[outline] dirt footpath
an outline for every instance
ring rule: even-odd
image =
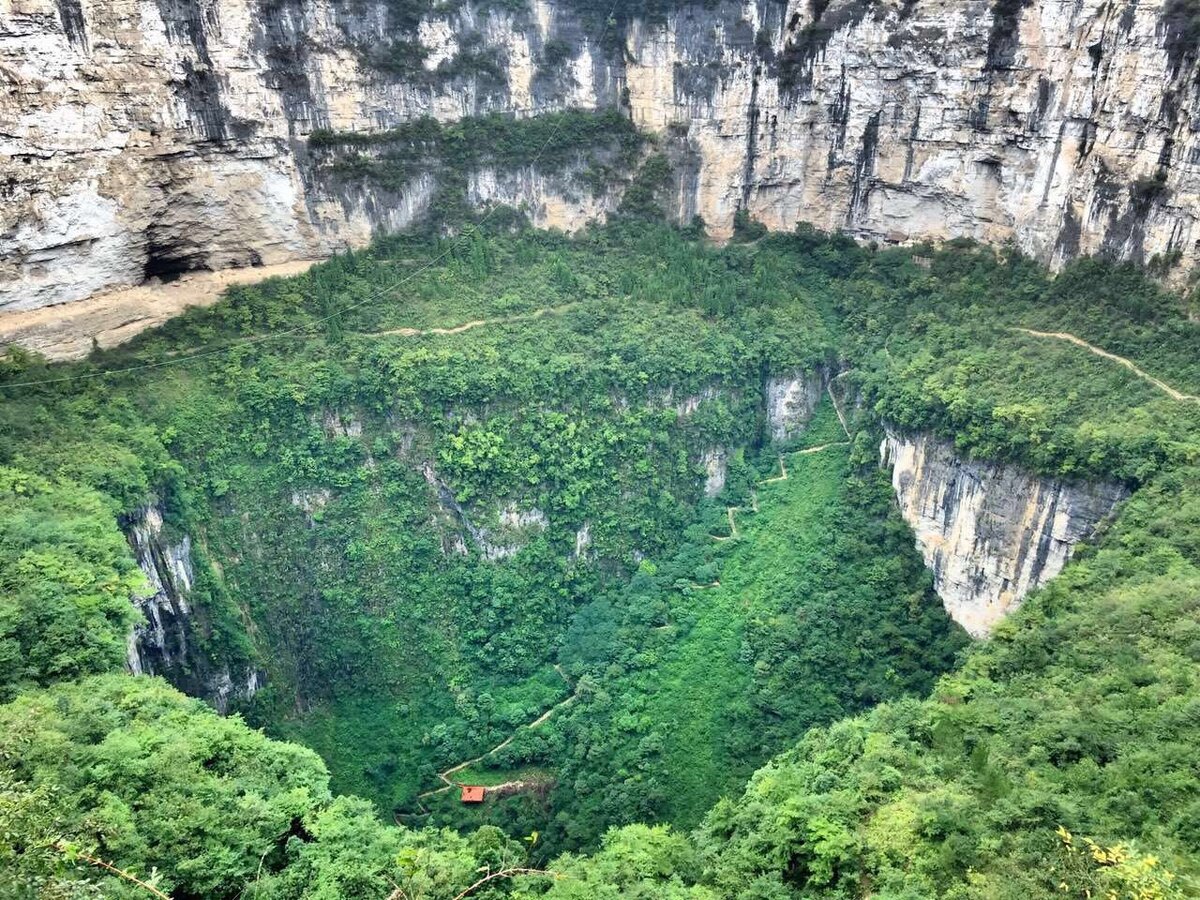
[[[93,348],[93,340],[106,349],[127,341],[142,331],[161,324],[191,306],[212,306],[231,285],[257,282],[273,276],[292,276],[303,272],[320,260],[298,260],[274,265],[189,273],[170,283],[153,282],[94,295],[84,300],[31,310],[0,312],[0,347],[16,344],[41,353],[51,360],[66,360],[86,356]]]

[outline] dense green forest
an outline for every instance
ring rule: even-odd
[[[488,168],[500,173],[514,172],[534,164],[556,175],[570,191],[601,196],[622,187],[622,206],[646,206],[646,195],[667,180],[666,159],[661,156],[641,157],[652,138],[639,130],[619,109],[590,110],[570,109],[520,120],[496,113],[465,118],[453,124],[443,124],[428,116],[394,128],[370,133],[315,130],[307,142],[321,171],[341,181],[370,183],[377,188],[401,190],[418,178],[434,178],[438,186],[426,217],[434,222],[462,222],[474,214],[467,200],[470,174]],[[489,215],[493,218],[511,212],[497,206]]]
[[[691,827],[722,794],[735,791],[770,754],[793,742],[809,728],[892,697],[927,694],[935,674],[948,668],[964,639],[948,625],[906,528],[889,513],[887,481],[872,466],[852,465],[849,445],[827,401],[794,450],[761,459],[761,470],[748,466],[743,488],[728,486],[723,505],[687,530],[687,539],[671,558],[643,563],[630,581],[582,606],[568,629],[560,655],[566,674],[582,688],[586,702],[573,705],[458,777],[486,784],[551,772],[556,776],[548,800],[553,818],[537,807],[527,811],[497,804],[489,820],[513,832],[537,829],[551,846],[593,846],[608,825],[641,821],[665,821]],[[458,799],[448,795],[440,807],[452,816]]]
[[[1018,330],[1068,332],[1126,357],[1183,393],[1200,393],[1200,334],[1174,298],[1132,268],[1082,260],[1054,278],[1020,255],[969,246],[882,251],[804,229],[712,247],[699,229],[676,230],[629,216],[571,239],[497,220],[456,237],[396,236],[287,280],[247,287],[84,363],[51,366],[13,349],[0,362],[0,700],[0,896],[147,896],[132,874],[175,897],[433,897],[478,896],[621,897],[832,897],[1185,896],[1196,890],[1200,793],[1197,764],[1200,405],[1174,398],[1128,369],[1071,344]],[[986,641],[971,645],[944,614],[878,465],[879,421],[950,438],[962,455],[1015,462],[1047,476],[1117,479],[1136,491],[1112,527]],[[225,719],[156,678],[121,675],[141,577],[122,532],[150,505],[162,512],[164,542],[189,537],[194,568],[192,654],[165,674],[189,685],[221,667],[259,672],[264,685]],[[815,373],[838,380],[795,438],[772,442],[763,395],[767,380]],[[436,773],[483,755],[455,777],[514,789],[474,809],[460,806]],[[726,459],[724,483],[705,496],[706,459]]]

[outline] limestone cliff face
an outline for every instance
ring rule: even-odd
[[[658,23],[623,18],[608,26],[580,17],[566,0],[533,0],[515,11],[452,4],[405,22],[386,0],[0,0],[0,310],[32,309],[183,271],[278,264],[365,242],[376,230],[403,227],[423,212],[436,187],[428,176],[386,188],[325,177],[313,164],[306,138],[315,128],[368,132],[430,114],[443,122],[496,109],[525,116],[568,107],[622,107],[637,124],[659,134],[676,165],[672,212],[683,221],[700,213],[718,236],[728,234],[738,207],[782,230],[801,220],[887,242],[967,236],[1016,244],[1052,265],[1091,251],[1135,259],[1178,250],[1181,277],[1195,262],[1200,175],[1195,48],[1184,45],[1161,0],[759,0],[680,6]],[[473,173],[469,198],[528,204],[535,222],[572,228],[613,208],[616,197],[580,198],[550,172]]]
[[[799,435],[804,429],[824,396],[828,375],[822,370],[812,372],[799,372],[769,378],[764,386],[767,426],[772,441],[786,441]]]
[[[705,474],[703,492],[704,496],[709,498],[716,497],[724,490],[728,476],[729,453],[725,447],[716,446],[705,448],[701,454],[700,462]]]
[[[901,513],[915,533],[917,544],[934,576],[935,587],[952,618],[974,636],[983,637],[1034,588],[1040,586],[1060,572],[1079,541],[1087,539],[1127,495],[1125,488],[1114,484],[1083,484],[1035,477],[1017,467],[962,460],[949,444],[925,435],[907,436],[889,430],[881,447],[882,461],[892,467],[892,480]]]
[[[471,10],[421,24],[421,39],[433,54],[454,55],[457,41],[468,32],[504,53],[507,83],[485,88],[478,77],[443,77],[433,89],[415,75],[391,76],[366,60],[363,49],[386,44],[391,31],[386,2],[347,3],[306,0],[0,0],[0,179],[5,192],[0,221],[0,309],[17,310],[76,300],[103,290],[191,270],[274,264],[365,243],[375,230],[402,228],[423,212],[435,185],[418,176],[400,192],[323,183],[308,164],[306,137],[316,128],[363,131],[430,115],[447,120],[494,109],[530,109],[528,36],[514,27],[512,15],[487,15],[477,22]],[[482,198],[534,197],[544,224],[575,225],[573,204],[555,201],[553,185],[530,174],[514,185],[482,172],[472,190]],[[597,102],[595,90],[578,102]]]
[[[232,700],[248,698],[259,689],[259,674],[253,667],[234,673],[227,662],[215,663],[199,644],[203,627],[195,619],[204,612],[192,608],[188,600],[196,582],[190,536],[184,535],[176,542],[166,538],[161,508],[154,503],[138,511],[125,525],[126,534],[138,564],[148,580],[150,592],[135,603],[146,622],[133,628],[128,637],[127,668],[133,674],[162,675],[188,693],[206,699],[222,713],[226,712]]]
[[[1086,252],[1141,260],[1154,253],[1178,249],[1190,264],[1195,258],[1199,143],[1193,128],[1195,47],[1180,47],[1172,25],[1164,22],[1165,1],[1051,0],[919,0],[890,3],[789,0],[788,5],[747,6],[716,30],[717,41],[703,40],[713,27],[698,14],[682,14],[661,27],[632,29],[627,77],[635,120],[659,130],[690,121],[686,141],[692,168],[680,191],[680,214],[698,213],[723,230],[740,205],[774,228],[789,229],[799,220],[885,242],[969,236],[987,241],[1009,241],[1052,265]]]

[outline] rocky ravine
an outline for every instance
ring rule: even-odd
[[[881,447],[882,460],[892,466],[892,481],[902,516],[909,523],[949,615],[975,637],[983,637],[1032,590],[1060,573],[1079,541],[1090,537],[1129,493],[1120,485],[1079,483],[1036,477],[1014,466],[962,460],[949,444],[927,435],[904,435],[888,430]]]
[[[700,213],[718,235],[727,234],[740,206],[774,228],[789,229],[799,220],[885,242],[964,236],[1015,243],[1051,265],[1091,251],[1135,259],[1177,250],[1183,275],[1196,259],[1200,139],[1194,130],[1196,52],[1166,13],[1170,0],[777,0],[681,6],[655,24],[618,15],[608,28],[562,0],[534,0],[518,13],[461,5],[437,13],[383,0],[0,0],[0,184],[0,310],[27,310],[186,271],[277,264],[364,243],[375,230],[402,227],[421,214],[437,186],[427,174],[390,189],[325,177],[312,165],[305,138],[316,128],[369,132],[428,114],[445,121],[496,109],[524,116],[559,108],[621,106],[638,125],[660,134],[676,165],[672,210],[682,220]],[[583,196],[551,172],[473,173],[470,199],[526,203],[537,223],[572,228],[611,209],[617,198]]]

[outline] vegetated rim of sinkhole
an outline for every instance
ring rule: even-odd
[[[335,791],[365,795],[409,824],[500,825],[511,834],[539,833],[538,857],[596,844],[608,826],[667,820],[689,829],[772,757],[835,722],[885,704],[867,720],[886,730],[889,713],[973,673],[1004,649],[971,647],[944,614],[877,462],[879,421],[952,439],[961,455],[1014,462],[1045,476],[1156,484],[1192,460],[1197,412],[1111,360],[1018,330],[1070,333],[1122,356],[1185,393],[1200,385],[1194,330],[1173,298],[1132,269],[1083,260],[1053,279],[1019,255],[957,244],[941,250],[877,251],[806,230],[718,248],[661,225],[626,222],[569,239],[545,232],[475,233],[449,243],[421,236],[393,237],[295,278],[234,289],[218,307],[190,313],[86,364],[49,368],[10,352],[9,381],[164,363],[104,378],[5,392],[3,466],[57,511],[47,527],[126,587],[100,609],[68,594],[49,615],[68,634],[93,635],[70,659],[41,639],[41,624],[18,636],[26,661],[5,680],[8,696],[57,681],[121,668],[133,573],[117,527],[151,503],[163,513],[162,545],[191,547],[194,660],[174,675],[198,680],[221,671],[262,671],[266,687],[235,705],[254,725],[317,749],[332,768]],[[778,443],[765,432],[764,387],[772,379],[834,376],[851,417],[845,432],[827,395],[803,430]],[[499,786],[510,795],[476,809],[462,806],[437,775],[483,755],[450,779]],[[1043,611],[1068,589],[1057,585],[1037,596],[996,645],[1058,621]],[[724,467],[724,486],[710,499],[700,490],[714,458]],[[411,275],[399,298],[362,303],[373,291]],[[975,776],[1006,797],[1005,779],[975,759]],[[1088,550],[1061,580],[1068,584],[1104,555]],[[77,535],[86,523],[105,539],[86,548]],[[176,355],[230,348],[177,365]],[[295,330],[279,342],[246,339]],[[421,267],[449,248],[444,264]]]

